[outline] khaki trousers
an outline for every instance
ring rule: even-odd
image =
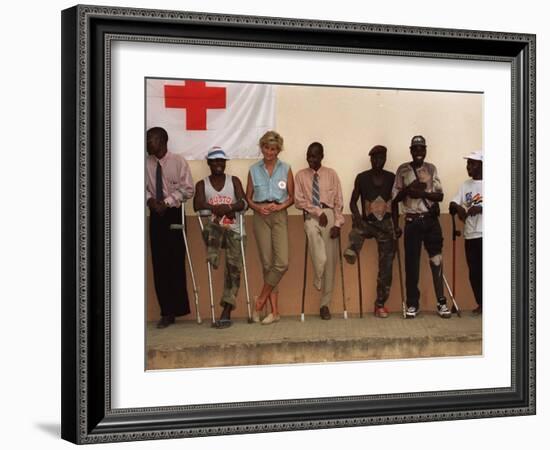
[[[288,268],[289,253],[288,250],[288,230],[287,209],[272,213],[267,216],[264,216],[258,213],[254,212],[253,226],[260,257],[263,269],[264,282],[275,288]]]
[[[320,306],[328,306],[332,298],[335,272],[337,261],[337,239],[330,238],[330,231],[334,224],[334,214],[332,209],[323,209],[323,213],[327,216],[328,222],[325,227],[321,227],[317,218],[307,215],[305,220],[304,227],[308,240],[308,247],[312,262],[314,275],[314,286],[321,291],[321,297]]]

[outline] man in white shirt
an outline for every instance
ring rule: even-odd
[[[482,151],[474,151],[464,158],[468,161],[466,168],[471,179],[465,181],[460,187],[458,192],[449,205],[449,211],[452,215],[457,214],[460,220],[464,222],[464,227],[465,249],[467,262],[469,269],[469,278],[476,301],[478,305],[473,311],[474,316],[482,313],[482,227],[483,216],[482,214],[483,206],[483,180],[482,176],[483,156]]]

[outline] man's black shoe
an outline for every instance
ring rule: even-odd
[[[173,315],[168,315],[166,316],[162,316],[160,321],[157,323],[157,327],[158,329],[162,329],[167,327],[175,322],[175,316]]]
[[[325,320],[329,320],[331,319],[331,315],[328,306],[324,306],[320,308],[320,315],[321,319]]]

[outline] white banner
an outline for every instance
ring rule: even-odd
[[[209,149],[214,146],[218,146],[225,150],[230,158],[235,159],[257,158],[260,154],[258,141],[265,131],[275,128],[275,94],[273,85],[265,84],[207,82],[200,80],[184,80],[146,79],[146,129],[157,126],[165,128],[169,137],[168,148],[171,152],[183,154],[186,159],[193,160],[204,159]]]

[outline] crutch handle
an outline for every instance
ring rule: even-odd
[[[457,230],[455,218],[455,214],[453,214],[451,215],[452,221],[452,235],[453,241],[456,240],[456,237],[460,237],[461,235],[461,231],[459,230]]]

